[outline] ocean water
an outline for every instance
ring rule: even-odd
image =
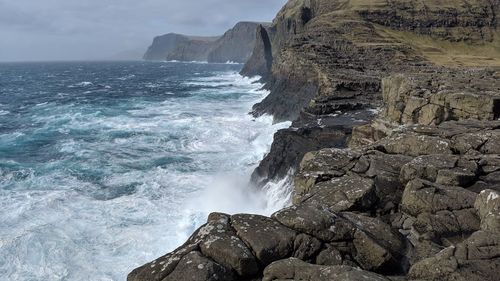
[[[30,63],[0,64],[0,280],[44,281],[59,280],[124,280],[130,270],[173,249],[182,243],[193,230],[205,221],[209,212],[218,211],[231,213],[246,212],[268,214],[286,204],[286,181],[269,185],[262,192],[246,186],[251,172],[269,149],[274,131],[290,125],[285,123],[273,125],[270,117],[254,118],[247,114],[253,104],[264,98],[267,93],[261,90],[256,78],[245,78],[237,74],[242,65],[221,64],[127,62],[75,62],[71,63]]]

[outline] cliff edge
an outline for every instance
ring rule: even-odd
[[[500,64],[499,24],[500,1],[425,0],[421,1],[305,0],[289,0],[270,26],[258,26],[253,54],[241,72],[248,75],[261,74],[271,94],[253,108],[253,115],[272,114],[276,121],[293,120],[292,127],[278,132],[270,152],[254,173],[252,180],[259,185],[281,178],[293,170],[294,189],[292,205],[268,217],[248,214],[211,214],[207,222],[192,235],[186,243],[174,251],[132,271],[128,281],[165,280],[386,280],[497,280],[500,266]]]

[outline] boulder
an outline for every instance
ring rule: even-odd
[[[256,275],[260,269],[256,259],[253,255],[251,251],[241,239],[236,234],[230,224],[230,218],[228,215],[220,214],[211,214],[209,218],[211,228],[207,228],[208,234],[204,240],[200,242],[200,249],[204,256],[208,257],[226,268],[232,269],[241,276]]]
[[[283,280],[301,280],[328,281],[332,280],[339,281],[364,281],[368,280],[379,281],[390,281],[383,276],[356,268],[349,266],[322,266],[309,264],[297,259],[291,258],[290,259],[282,260],[275,262],[268,266],[264,271],[263,281]]]
[[[347,220],[323,207],[309,204],[301,204],[301,205],[289,207],[276,212],[272,217],[284,225],[290,228],[300,232],[306,233],[323,241],[339,241],[352,239],[356,228]]]
[[[492,190],[484,190],[478,195],[475,203],[475,207],[479,215],[481,222],[481,228],[482,230],[496,233],[500,233],[500,192]]]
[[[232,272],[224,267],[203,256],[198,251],[193,251],[183,257],[179,262],[174,271],[161,281],[231,281],[236,280]]]
[[[358,211],[368,210],[377,200],[374,182],[371,178],[365,178],[353,173],[327,181],[318,183],[307,193],[300,198],[296,198],[296,204],[300,199],[303,202],[312,203],[317,205],[322,204],[332,211],[339,212],[349,210],[360,210]]]
[[[424,180],[416,179],[408,183],[403,194],[401,205],[403,211],[415,217],[423,213],[435,213],[439,211],[443,211],[448,210],[452,211],[473,208],[476,195],[475,193],[459,187],[439,185]]]
[[[257,258],[262,264],[267,265],[274,261],[291,256],[293,252],[296,235],[295,231],[281,224],[277,221],[267,217],[256,215],[239,214],[231,216],[231,223],[237,234],[252,250]]]

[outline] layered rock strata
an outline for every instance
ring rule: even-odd
[[[254,173],[253,180],[261,184],[280,177],[294,169],[294,189],[292,205],[268,217],[246,214],[211,214],[207,222],[182,246],[173,252],[133,271],[129,276],[128,281],[158,280],[497,280],[500,266],[500,65],[486,50],[497,41],[499,1],[420,1],[290,0],[280,12],[271,26],[259,28],[253,55],[243,70],[245,74],[261,74],[272,94],[254,108],[254,115],[273,114],[276,120],[293,120],[291,128],[277,132],[271,151]],[[455,48],[449,53],[440,53],[436,50],[449,50]],[[479,65],[470,65],[476,57]]]

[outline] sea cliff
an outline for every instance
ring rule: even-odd
[[[153,42],[144,55],[144,60],[161,60],[194,61],[205,61],[213,63],[224,63],[228,62],[245,63],[249,58],[252,53],[255,43],[255,33],[258,26],[268,24],[264,23],[244,22],[240,22],[221,36],[210,37],[194,36],[189,36],[172,33],[156,37]]]
[[[279,13],[271,25],[258,27],[253,52],[242,71],[246,75],[261,75],[271,94],[253,108],[253,115],[272,114],[277,122],[285,120],[293,121],[292,126],[276,133],[271,150],[255,171],[252,180],[258,186],[284,177],[292,171],[294,178],[293,204],[269,217],[247,214],[230,215],[215,213],[178,249],[132,271],[128,281],[163,280],[489,280],[497,280],[500,266],[500,54],[499,26],[500,0],[461,1],[455,0],[438,1],[290,0]]]

